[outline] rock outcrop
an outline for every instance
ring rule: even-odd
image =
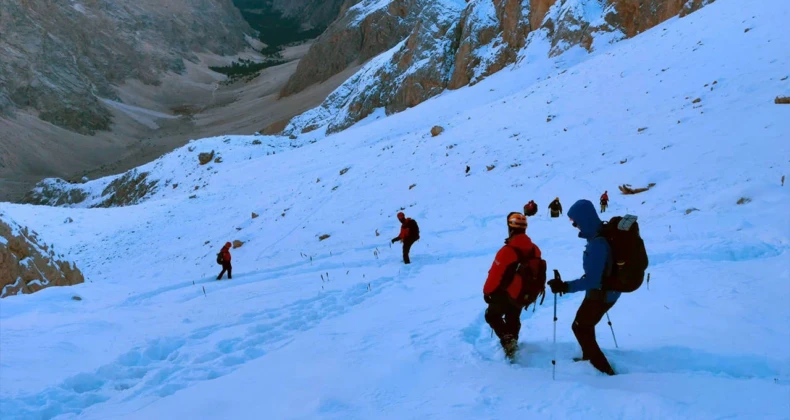
[[[12,115],[16,109],[34,110],[40,119],[76,132],[89,134],[110,128],[111,114],[101,99],[119,100],[114,86],[128,79],[136,79],[147,85],[157,85],[164,72],[182,72],[185,68],[183,60],[197,61],[196,52],[208,52],[224,55],[232,55],[246,47],[245,34],[252,32],[230,0],[145,0],[125,2],[106,0],[76,2],[0,0],[0,115]]]
[[[389,49],[367,62],[361,70],[329,96],[321,106],[292,119],[283,131],[284,135],[295,136],[320,129],[329,134],[345,129],[382,107],[388,115],[412,107],[444,91],[474,84],[518,61],[533,42],[549,42],[548,56],[556,56],[576,46],[591,51],[627,37],[635,36],[673,16],[689,14],[714,0],[471,0],[464,2],[457,0],[363,0],[352,7],[318,39],[304,60],[282,94],[287,94],[329,77],[355,61],[364,61],[368,55],[362,53]],[[368,26],[382,25],[386,29],[372,33],[364,29]]]
[[[46,287],[75,285],[84,282],[84,277],[78,268],[72,263],[63,260],[55,254],[51,247],[40,240],[36,233],[18,225],[4,213],[0,211],[0,298],[21,293],[33,293]]]

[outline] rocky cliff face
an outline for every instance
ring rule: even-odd
[[[163,72],[180,72],[184,70],[183,59],[197,61],[195,53],[210,52],[222,55],[234,54],[246,47],[245,34],[252,32],[230,0],[145,0],[126,2],[107,0],[85,1],[62,1],[44,0],[34,1],[0,0],[0,115],[12,115],[15,109],[34,110],[42,120],[81,133],[92,133],[110,128],[111,114],[100,98],[118,100],[114,86],[128,79],[135,79],[149,85],[157,85]]]
[[[304,60],[282,94],[287,94],[327,77],[355,60],[365,60],[364,50],[370,53],[388,48],[385,52],[370,61],[354,76],[327,98],[321,106],[292,119],[283,132],[292,136],[324,128],[328,134],[345,129],[382,107],[388,115],[414,106],[446,90],[473,84],[517,61],[532,42],[549,42],[549,56],[556,56],[576,46],[592,51],[606,44],[637,35],[673,16],[685,16],[714,0],[471,0],[467,2],[459,0],[399,0],[383,1],[363,0],[352,7],[319,38],[308,55],[313,60]],[[387,30],[365,31],[365,22],[384,26]]]
[[[84,282],[84,277],[78,268],[72,263],[59,259],[53,250],[52,246],[45,244],[37,237],[36,233],[18,225],[4,213],[0,212],[0,298],[21,293],[32,293],[47,287],[74,285]]]

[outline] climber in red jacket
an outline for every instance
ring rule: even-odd
[[[217,279],[219,281],[227,270],[228,275],[228,279],[232,279],[232,273],[231,258],[230,249],[232,244],[228,241],[220,251],[221,259],[222,270]]]
[[[413,219],[405,217],[404,213],[400,212],[396,215],[401,224],[401,229],[399,235],[391,240],[392,244],[398,241],[402,241],[403,245],[403,262],[406,264],[410,264],[409,254],[411,246],[418,240],[420,239],[419,232],[419,227]]]

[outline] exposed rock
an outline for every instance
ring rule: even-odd
[[[149,172],[144,172],[140,173],[136,170],[132,170],[117,178],[108,184],[102,192],[101,196],[106,198],[99,204],[91,207],[100,207],[104,208],[115,207],[119,207],[137,204],[147,196],[156,192],[158,180],[148,180]]]
[[[253,212],[252,213],[252,219],[258,218],[260,216],[257,213]]]
[[[432,136],[435,137],[439,135],[444,132],[444,128],[440,126],[433,126],[430,132]]]
[[[380,0],[351,0],[346,2],[344,14],[327,28],[325,32],[316,40],[305,57],[299,63],[297,69],[281,92],[281,96],[287,96],[301,91],[313,84],[322,82],[339,73],[355,62],[364,62],[391,48],[407,36],[415,23],[414,16],[408,13],[421,0],[393,0],[387,3]]]
[[[233,244],[233,249],[236,249],[241,247],[241,246],[245,243],[239,240],[235,240],[231,243]]]
[[[639,193],[647,191],[656,185],[655,183],[649,183],[647,187],[639,188],[633,188],[628,184],[624,184],[618,187],[621,192],[626,195],[638,194]]]
[[[697,98],[691,102],[694,104],[696,104],[701,102],[701,98]]]
[[[34,232],[18,225],[4,213],[0,211],[0,298],[21,293],[27,294],[32,293],[47,287],[72,285],[85,282],[81,272],[73,263],[57,259],[50,246],[43,243]]]
[[[746,197],[741,197],[737,202],[738,205],[741,205],[749,203],[752,201],[751,199]]]
[[[198,159],[201,166],[207,164],[213,160],[215,151],[214,153],[213,149],[210,153],[203,152],[198,155]]]
[[[325,127],[328,134],[343,130],[368,116],[376,109],[383,108],[388,115],[417,105],[449,88],[454,89],[475,83],[524,57],[532,39],[547,39],[551,45],[549,56],[556,56],[576,45],[593,52],[600,43],[607,44],[640,33],[675,15],[685,15],[713,1],[705,0],[470,0],[465,4],[451,0],[362,0],[332,25],[313,46],[312,59],[302,61],[284,94],[299,90],[310,84],[336,74],[354,60],[364,60],[364,54],[358,53],[370,35],[364,26],[390,22],[386,29],[378,32],[374,50],[384,51],[383,46],[392,46],[389,50],[372,59],[357,73],[328,97],[321,106],[292,119],[282,131],[291,136]],[[408,34],[403,34],[403,27],[411,23]],[[394,16],[400,16],[397,25],[392,24]],[[329,57],[330,64],[324,65],[323,56]],[[388,36],[399,42],[388,42]],[[383,16],[385,8],[390,15]],[[550,115],[547,122],[555,117]]]
[[[82,298],[80,296],[76,295],[74,295],[73,297],[72,295],[72,300],[77,301],[82,301]]]
[[[30,191],[23,198],[22,203],[38,205],[59,206],[67,206],[81,203],[86,200],[88,194],[77,186],[59,178],[47,179],[40,182]]]
[[[130,79],[136,79],[147,85],[156,85],[166,72],[182,72],[185,68],[183,59],[198,61],[195,53],[202,52],[231,55],[247,47],[244,35],[252,32],[230,0],[195,0],[114,2],[105,0],[76,2],[62,1],[0,1],[0,27],[4,35],[0,39],[0,51],[4,51],[0,67],[0,113],[12,113],[15,109],[26,108],[35,110],[40,119],[76,132],[87,134],[110,129],[112,116],[102,99],[119,100],[115,87]]]
[[[322,241],[329,238],[331,236],[328,234],[324,234],[319,236],[319,241]]]
[[[790,104],[790,97],[786,97],[778,96],[775,99],[775,104]]]
[[[690,208],[686,210],[685,213],[687,215],[691,214],[692,212],[699,211],[699,209],[695,208]]]

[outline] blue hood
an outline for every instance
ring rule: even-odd
[[[571,207],[567,214],[569,218],[573,220],[580,229],[579,237],[587,239],[593,239],[599,232],[602,223],[592,202],[588,200],[579,200]]]

